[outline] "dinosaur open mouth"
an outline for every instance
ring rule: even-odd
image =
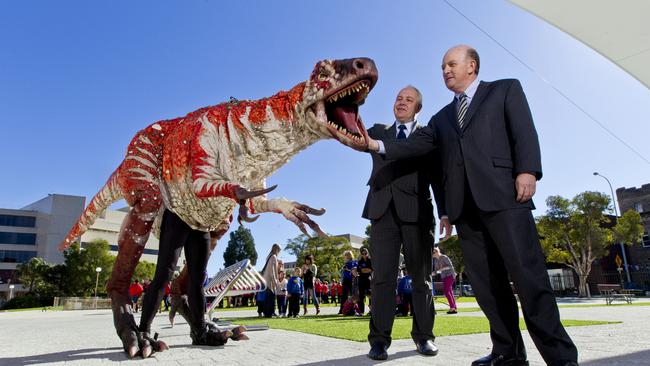
[[[325,99],[325,110],[328,122],[328,127],[333,133],[333,137],[337,138],[344,136],[360,144],[364,142],[364,138],[362,134],[364,127],[360,117],[358,113],[359,105],[363,104],[371,88],[372,82],[368,80],[361,80],[334,93]]]

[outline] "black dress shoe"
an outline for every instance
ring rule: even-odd
[[[434,341],[428,340],[424,340],[426,341],[422,341],[416,342],[416,348],[417,352],[423,355],[428,356],[434,356],[438,354],[438,349],[433,342]]]
[[[514,358],[496,354],[491,354],[476,360],[472,362],[471,366],[528,366],[529,364],[527,360]]]
[[[386,360],[388,357],[387,351],[387,347],[385,344],[381,343],[376,343],[372,345],[370,350],[367,356],[371,359],[376,360]]]

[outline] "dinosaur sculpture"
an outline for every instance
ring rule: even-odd
[[[138,132],[129,145],[125,158],[103,187],[93,198],[60,246],[63,250],[84,233],[110,204],[124,197],[131,209],[122,224],[118,240],[118,254],[106,289],[111,300],[115,328],[129,358],[139,354],[146,358],[153,352],[166,349],[166,344],[149,336],[148,332],[139,331],[132,314],[132,306],[128,290],[133,273],[156,220],[167,208],[193,229],[210,232],[215,240],[227,231],[235,209],[239,204],[239,221],[255,221],[248,213],[277,212],[296,225],[307,234],[306,225],[320,235],[325,235],[308,215],[325,213],[303,204],[282,198],[267,199],[265,195],[276,187],[265,188],[265,178],[289,161],[292,156],[319,140],[333,138],[354,149],[363,150],[367,145],[367,134],[357,110],[377,81],[377,71],[373,61],[367,58],[340,60],[325,60],[317,63],[309,79],[286,91],[256,101],[236,100],[196,110],[183,117],[157,122]],[[182,272],[175,290],[176,298],[182,295],[185,280]]]

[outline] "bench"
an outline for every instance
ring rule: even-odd
[[[601,296],[605,296],[606,304],[608,305],[612,304],[613,301],[618,299],[627,302],[629,305],[632,301],[632,297],[635,295],[629,290],[623,289],[620,284],[597,284],[597,288]]]

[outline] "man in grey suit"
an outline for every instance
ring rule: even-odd
[[[438,351],[434,343],[431,280],[431,265],[433,238],[430,232],[434,221],[433,210],[429,188],[433,186],[435,197],[439,197],[439,177],[429,167],[433,162],[433,154],[396,161],[387,160],[378,154],[372,153],[373,167],[368,184],[370,188],[362,216],[371,220],[370,248],[374,271],[371,286],[372,309],[368,339],[372,348],[367,356],[380,361],[387,358],[387,349],[391,342],[391,332],[396,308],[395,293],[400,251],[403,247],[406,266],[413,279],[413,322],[411,334],[419,353],[430,356],[436,355]],[[422,106],[422,95],[414,86],[407,86],[400,91],[396,98],[393,109],[396,120],[391,126],[376,124],[367,131],[375,139],[407,140],[412,132],[420,128],[414,118]],[[444,208],[438,203],[439,214],[444,214]]]
[[[369,140],[369,150],[385,151],[385,159],[403,159],[427,153],[437,148],[441,157],[445,207],[449,220],[457,228],[466,269],[478,302],[490,322],[490,334],[493,346],[491,354],[473,362],[472,366],[505,365],[529,365],[519,328],[517,303],[510,285],[511,279],[521,303],[523,315],[532,339],[547,364],[554,366],[577,365],[577,349],[561,324],[554,294],[549,281],[534,219],[531,212],[537,180],[542,177],[541,157],[537,134],[526,98],[518,80],[509,79],[486,82],[478,80],[480,61],[477,51],[469,46],[456,46],[446,52],[441,66],[446,87],[456,95],[451,102],[431,118],[428,126],[419,130],[404,145],[385,138],[382,144]]]

